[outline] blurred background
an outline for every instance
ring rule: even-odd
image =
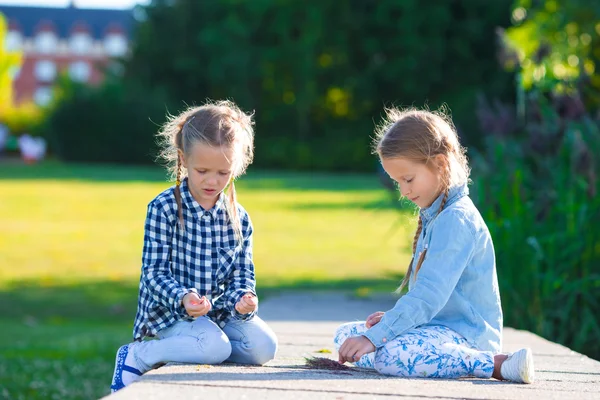
[[[600,149],[600,2],[585,0],[429,0],[426,5],[415,0],[278,0],[0,1],[0,399],[55,399],[96,398],[108,393],[116,348],[130,340],[136,304],[146,204],[169,185],[166,172],[154,162],[157,152],[154,135],[166,116],[207,100],[228,98],[256,115],[256,160],[239,183],[239,201],[248,209],[255,225],[255,259],[260,297],[282,290],[342,290],[359,297],[393,291],[406,271],[415,225],[415,209],[399,198],[368,148],[375,125],[381,121],[385,106],[449,107],[473,168],[471,194],[490,228],[494,240],[506,326],[526,329],[600,360],[600,201],[597,195]]]

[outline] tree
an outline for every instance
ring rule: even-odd
[[[13,77],[12,77],[14,69],[20,67],[21,63],[21,54],[18,52],[7,50],[5,46],[7,29],[7,25],[6,20],[2,14],[0,14],[0,104],[2,104],[3,108],[9,108],[12,104],[12,85]]]
[[[168,97],[159,101],[177,105],[200,103],[207,98],[230,98],[247,110],[256,110],[257,131],[255,164],[268,167],[373,170],[376,161],[369,151],[369,143],[375,121],[381,120],[383,106],[431,104],[435,108],[446,101],[453,110],[455,118],[463,128],[474,119],[475,94],[484,86],[496,95],[509,88],[510,76],[498,65],[494,46],[496,26],[508,26],[511,0],[484,2],[477,0],[431,0],[425,5],[415,0],[348,1],[322,0],[301,1],[279,0],[239,1],[156,0],[138,10],[145,15],[137,30],[131,59],[126,64],[126,80],[147,88],[163,88]]]
[[[512,14],[514,25],[501,35],[505,46],[502,56],[504,64],[516,71],[519,119],[515,119],[511,107],[495,102],[493,107],[483,102],[479,114],[489,134],[480,152],[470,151],[474,183],[474,198],[494,239],[505,324],[529,330],[596,358],[600,358],[600,270],[600,252],[597,244],[600,240],[600,198],[597,194],[600,171],[600,120],[598,116],[600,76],[597,72],[600,58],[600,2],[586,0],[517,0]]]
[[[508,29],[503,39],[507,50],[504,60],[505,66],[518,70],[523,89],[528,90],[534,89],[544,92],[558,94],[572,94],[578,91],[588,108],[598,108],[600,104],[600,33],[600,2],[585,0],[516,0],[512,16],[514,26]]]

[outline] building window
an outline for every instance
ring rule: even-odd
[[[38,88],[37,88],[34,94],[34,99],[35,103],[41,106],[45,106],[49,104],[52,100],[53,95],[50,87],[40,87]]]
[[[69,67],[69,74],[72,80],[79,82],[87,82],[91,75],[91,69],[89,64],[85,62],[81,61],[73,62]]]
[[[34,70],[34,74],[37,80],[43,82],[50,82],[54,80],[56,76],[57,70],[55,63],[51,61],[45,60],[41,60],[35,64]]]
[[[16,31],[12,30],[14,31],[10,31],[6,34],[5,41],[5,46],[6,50],[10,52],[15,51],[19,51],[22,49],[23,43],[23,38],[20,32]]]
[[[55,52],[57,48],[58,44],[58,40],[55,34],[51,32],[45,31],[38,34],[35,39],[35,47],[38,52],[44,54],[50,54]]]
[[[86,33],[76,33],[71,36],[69,44],[71,52],[80,55],[89,53],[92,51],[93,43],[92,38]]]
[[[124,36],[120,34],[116,34],[112,33],[114,34],[109,34],[105,37],[104,41],[104,45],[106,53],[111,57],[121,57],[125,55],[127,51],[127,42]]]

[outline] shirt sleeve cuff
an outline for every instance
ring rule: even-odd
[[[375,347],[379,348],[383,346],[396,337],[390,328],[380,322],[371,328],[366,331],[363,335],[369,339]]]

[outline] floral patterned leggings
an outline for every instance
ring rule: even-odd
[[[466,339],[461,335],[447,327],[437,325],[435,326],[423,326],[410,330],[390,341],[374,352],[364,355],[354,364],[358,367],[376,369],[380,374],[407,377],[454,378],[469,376],[484,378],[491,378],[494,368],[494,358],[492,352],[477,350],[467,343]],[[351,322],[342,325],[337,329],[334,340],[337,351],[347,338],[363,334],[367,329],[364,322]]]

